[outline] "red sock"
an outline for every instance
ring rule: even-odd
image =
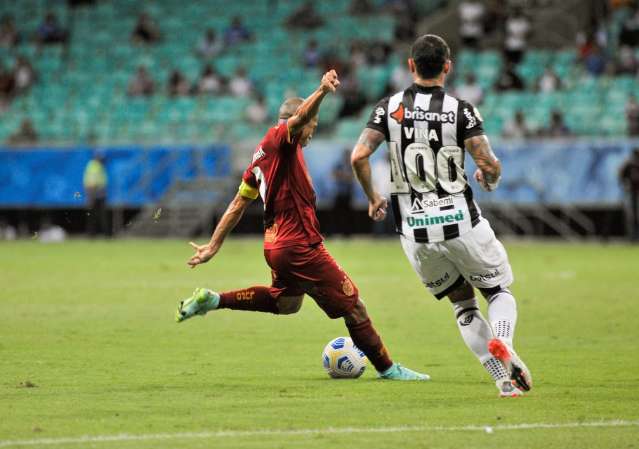
[[[234,291],[220,293],[220,299],[219,308],[224,308],[237,310],[268,312],[278,314],[278,309],[276,299],[270,293],[269,287],[259,286],[250,287],[250,288]]]
[[[371,321],[368,318],[366,321],[352,325],[347,325],[350,335],[354,343],[368,358],[378,372],[383,372],[392,366],[393,363],[386,348],[383,343],[379,335],[373,326]]]

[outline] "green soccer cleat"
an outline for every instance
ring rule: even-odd
[[[421,381],[430,380],[430,376],[426,374],[422,374],[402,366],[395,362],[392,366],[382,373],[379,373],[379,378],[383,379],[400,380],[417,380]]]
[[[209,311],[217,309],[219,305],[220,298],[219,294],[210,290],[202,288],[196,288],[192,296],[180,302],[175,318],[178,323],[188,319],[196,315],[204,315]]]

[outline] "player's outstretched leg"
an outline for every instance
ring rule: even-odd
[[[176,315],[176,321],[180,322],[190,318],[196,315],[204,315],[211,310],[222,309],[227,309],[265,312],[277,314],[282,313],[278,308],[278,299],[271,295],[269,287],[259,286],[255,286],[245,289],[220,293],[202,288],[197,288],[192,296],[180,302]]]
[[[495,382],[500,396],[505,397],[515,397],[523,394],[519,389],[513,386],[508,371],[502,362],[490,353],[488,349],[488,344],[493,337],[492,329],[481,313],[472,287],[467,282],[448,295],[452,303],[458,328],[463,339],[467,346],[475,355]]]
[[[511,379],[518,388],[528,392],[532,387],[532,379],[531,374],[527,367],[521,359],[513,349],[513,340],[517,317],[516,301],[508,289],[498,289],[497,291],[483,292],[488,302],[488,314],[495,338],[488,343],[488,349],[492,355],[501,361],[509,370]]]
[[[393,363],[379,335],[373,326],[362,301],[358,299],[352,312],[348,315],[344,317],[350,336],[357,347],[362,350],[379,373],[379,377],[383,379],[400,380],[430,380],[429,376],[425,374],[419,373],[404,367],[397,363]]]

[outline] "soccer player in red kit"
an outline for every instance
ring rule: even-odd
[[[299,311],[305,293],[313,298],[331,319],[343,317],[353,342],[365,353],[383,379],[426,380],[430,377],[393,363],[379,335],[373,326],[355,285],[349,277],[337,264],[323,245],[315,210],[315,194],[301,149],[308,144],[317,125],[319,107],[324,97],[339,86],[338,74],[332,70],[323,75],[319,88],[306,99],[294,98],[286,100],[280,108],[278,125],[269,129],[254,153],[251,163],[245,172],[238,192],[222,217],[209,242],[204,245],[191,244],[196,252],[187,262],[192,268],[208,261],[218,252],[225,238],[240,220],[244,212],[254,199],[260,195],[264,203],[264,253],[266,261],[272,271],[272,283],[271,287],[255,286],[235,291],[219,293],[203,288],[196,289],[193,295],[180,303],[176,316],[177,322],[218,309],[228,309],[267,312],[275,314],[291,314]]]

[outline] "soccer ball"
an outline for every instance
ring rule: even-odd
[[[365,354],[358,348],[354,344],[351,338],[345,337],[338,337],[328,343],[324,349],[322,357],[323,361],[323,366],[331,378],[357,378],[361,376],[365,370],[367,362]]]

